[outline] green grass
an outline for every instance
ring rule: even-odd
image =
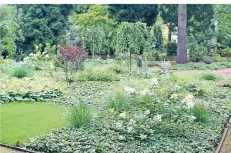
[[[40,134],[49,132],[51,129],[55,128],[59,128],[65,126],[67,123],[66,117],[63,115],[64,109],[63,107],[54,104],[36,103],[18,103],[14,102],[9,104],[0,106],[0,142],[6,143],[8,144],[15,145],[18,140],[20,144],[21,143],[22,143],[28,139],[35,136],[40,135]]]

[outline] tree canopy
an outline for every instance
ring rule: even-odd
[[[214,14],[213,7],[214,6],[205,4],[205,5],[204,5],[191,4],[187,5],[187,26],[188,26],[187,30],[189,33],[204,32],[208,29],[208,28],[213,26],[213,22]],[[171,32],[175,31],[178,24],[177,5],[175,4],[166,4],[160,6],[160,13],[165,23],[168,27],[170,31],[170,36]]]
[[[19,22],[18,20],[20,16],[20,12],[18,12],[16,8],[12,6],[6,5],[0,5],[0,45],[0,54],[4,54],[4,57],[8,56],[6,55],[11,55],[15,52],[16,48],[15,41],[18,40],[23,40],[22,31],[21,33],[20,27],[18,23]]]
[[[113,5],[109,5],[109,10],[110,14],[116,21],[120,22],[124,21],[129,22],[140,22],[147,23],[149,26],[154,24],[156,20],[158,13],[159,13],[157,4],[153,5],[147,4],[111,4]]]
[[[22,44],[19,44],[22,49],[31,50],[34,44],[38,44],[40,43],[44,45],[48,42],[48,43],[53,44],[57,43],[59,40],[61,35],[65,34],[68,27],[68,15],[70,14],[73,7],[72,5],[36,5],[32,4],[34,5],[16,5],[18,9],[22,10],[22,17],[21,24],[20,24],[25,40]]]

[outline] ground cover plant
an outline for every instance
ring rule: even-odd
[[[219,80],[219,76],[215,73],[210,73],[212,72],[203,74],[202,79],[214,81],[217,80]]]
[[[230,62],[215,62],[211,64],[201,63],[194,63],[184,64],[186,65],[182,64],[178,64],[171,67],[172,70],[207,70],[207,69],[211,70],[215,70],[225,68],[230,68],[231,66]]]
[[[200,80],[198,74],[193,74],[198,77],[184,77],[178,74],[164,73],[160,75],[156,73],[155,78],[149,79],[126,79],[110,86],[111,91],[105,98],[101,100],[100,105],[92,103],[89,106],[96,109],[93,115],[95,117],[90,124],[83,126],[77,130],[68,128],[63,128],[59,130],[52,131],[50,135],[43,135],[33,138],[25,143],[25,147],[38,151],[53,152],[71,152],[75,151],[90,152],[106,152],[110,151],[121,152],[131,152],[135,151],[150,152],[169,152],[179,150],[183,152],[189,151],[194,152],[213,152],[221,131],[225,122],[231,111],[231,105],[229,101],[230,96],[225,94],[230,88],[221,88],[216,85],[217,81],[213,83],[204,80]],[[63,141],[67,142],[69,146],[62,146]],[[46,147],[47,143],[51,146],[53,147]]]
[[[13,102],[11,103],[6,105],[2,105],[0,108],[1,116],[1,122],[0,129],[1,127],[0,141],[7,144],[16,145],[18,140],[20,144],[21,144],[29,138],[37,135],[43,133],[48,133],[51,129],[58,128],[65,126],[67,124],[67,120],[65,114],[65,109],[58,105],[50,104],[39,103],[23,102]]]

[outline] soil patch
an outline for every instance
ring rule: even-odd
[[[228,78],[231,78],[231,68],[228,68],[224,69],[216,70],[216,71],[220,76]]]

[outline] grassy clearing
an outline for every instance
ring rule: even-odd
[[[9,104],[0,106],[1,119],[0,130],[0,142],[1,142],[14,145],[18,140],[21,144],[22,143],[28,139],[28,138],[36,136],[42,133],[46,133],[50,131],[51,129],[55,128],[59,128],[65,126],[67,122],[65,117],[63,114],[64,110],[65,109],[60,106],[52,104],[38,103],[19,103],[15,102]]]

